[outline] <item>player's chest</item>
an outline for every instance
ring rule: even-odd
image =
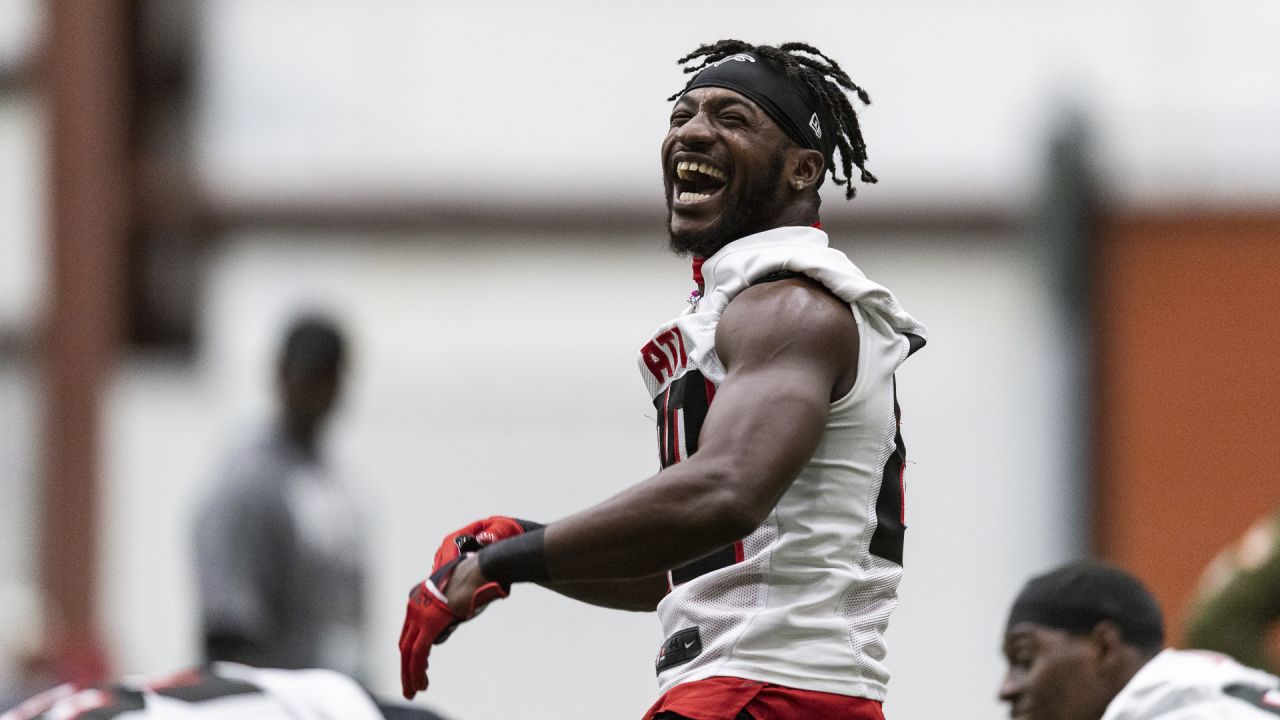
[[[690,372],[695,371],[707,382],[717,386],[724,378],[724,370],[715,350],[716,329],[720,318],[719,313],[704,312],[685,314],[659,327],[641,347],[638,356],[639,369],[651,397],[656,400],[681,382]]]

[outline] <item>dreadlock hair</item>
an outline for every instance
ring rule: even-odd
[[[775,46],[750,44],[740,40],[728,39],[709,44],[705,44],[678,60],[678,64],[685,65],[683,72],[694,75],[709,65],[732,55],[747,52],[754,53],[780,64],[788,77],[801,81],[814,92],[837,125],[836,144],[841,156],[843,177],[831,166],[830,173],[837,184],[846,186],[845,197],[851,200],[857,193],[850,179],[854,165],[860,170],[860,181],[873,185],[878,179],[865,168],[867,153],[856,112],[845,92],[854,92],[864,105],[872,103],[866,91],[853,82],[837,62],[809,44],[790,42]],[[688,89],[695,78],[690,78],[685,87],[667,99],[673,102]]]

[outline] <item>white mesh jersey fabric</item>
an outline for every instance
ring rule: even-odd
[[[832,404],[824,434],[812,457],[762,526],[742,541],[741,560],[677,584],[657,609],[666,636],[697,626],[702,646],[701,654],[658,674],[663,692],[682,682],[718,675],[736,676],[805,689],[883,700],[888,679],[884,633],[896,602],[901,565],[871,554],[870,547],[877,523],[876,506],[888,457],[894,451],[897,428],[893,374],[909,352],[908,334],[925,339],[925,329],[905,312],[887,289],[870,281],[840,252],[829,248],[826,234],[814,228],[792,227],[767,231],[730,243],[702,264],[706,290],[695,306],[659,329],[641,351],[640,369],[652,397],[657,398],[694,369],[717,387],[726,373],[714,350],[715,329],[721,314],[735,295],[774,271],[793,271],[815,279],[852,306],[861,338],[857,380],[849,394]],[[897,476],[885,492],[900,492]]]
[[[1206,651],[1166,649],[1146,664],[1108,705],[1102,720],[1199,720],[1205,718],[1220,720],[1273,720],[1280,715],[1280,678],[1261,671],[1243,666],[1226,656]]]

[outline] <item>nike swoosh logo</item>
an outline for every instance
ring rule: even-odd
[[[691,640],[684,643],[684,647],[685,649],[689,649],[691,647],[695,644],[696,640]]]

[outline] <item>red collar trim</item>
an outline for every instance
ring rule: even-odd
[[[702,268],[706,258],[698,256],[692,256],[692,271],[693,279],[698,288],[702,288],[704,284],[704,279],[702,273]]]

